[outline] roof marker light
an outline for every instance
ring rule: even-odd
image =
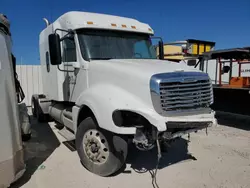
[[[122,25],[123,28],[127,28],[127,26],[123,24]]]
[[[111,26],[117,27],[117,25],[113,23],[111,23]]]
[[[132,29],[136,29],[136,27],[135,26],[131,26]]]
[[[92,25],[95,24],[91,21],[88,21],[87,23],[88,25]]]
[[[147,29],[152,32],[152,29],[150,28]]]

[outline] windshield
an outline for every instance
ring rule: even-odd
[[[150,39],[150,36],[146,34],[141,34],[130,32],[115,31],[105,30],[82,30],[78,31],[78,35],[81,51],[84,59],[96,60],[97,59],[156,59],[156,53]]]

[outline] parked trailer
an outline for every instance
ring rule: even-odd
[[[217,111],[221,111],[226,112],[243,115],[250,115],[249,107],[250,103],[249,97],[250,91],[250,77],[243,73],[247,69],[243,68],[250,65],[250,47],[245,48],[238,48],[219,50],[204,53],[199,57],[199,61],[196,65],[200,70],[205,71],[210,70],[209,73],[213,72],[215,76],[210,77],[214,80],[214,100],[213,109]],[[214,69],[209,68],[213,67]]]
[[[188,66],[168,61],[158,60],[150,38],[155,34],[149,25],[133,19],[110,15],[82,12],[67,12],[51,24],[45,18],[47,26],[41,33],[39,42],[43,84],[44,93],[32,96],[32,111],[39,121],[44,121],[48,115],[65,128],[59,132],[68,140],[75,140],[77,150],[82,164],[90,171],[101,176],[108,176],[119,170],[126,160],[128,142],[133,142],[138,149],[147,151],[156,146],[158,150],[158,156],[161,156],[161,149],[163,145],[182,135],[200,130],[216,124],[214,113],[209,107],[213,100],[212,88],[210,80],[207,74]],[[163,45],[160,41],[160,56],[163,60]]]
[[[19,115],[19,112],[15,87],[15,81],[14,76],[13,63],[11,57],[11,41],[9,29],[9,23],[7,19],[4,15],[0,14],[0,105],[1,109],[0,118],[1,122],[0,129],[0,185],[1,188],[9,187],[10,184],[15,181],[22,176],[25,170],[25,166],[23,156],[23,150],[21,136],[21,128],[19,118],[20,116],[25,124],[26,116],[22,114],[25,114],[23,104],[21,107],[23,113]],[[25,128],[26,138],[29,131],[27,133]]]

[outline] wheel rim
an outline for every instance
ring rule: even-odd
[[[90,161],[96,164],[102,164],[106,162],[108,158],[109,154],[109,148],[108,143],[106,137],[99,131],[94,129],[90,129],[92,130],[88,130],[84,135],[83,141],[82,145],[83,144],[84,151],[86,155]]]

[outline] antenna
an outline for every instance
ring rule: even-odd
[[[50,21],[51,19],[53,23],[53,1],[50,3],[49,3],[51,6],[50,17]],[[52,23],[52,33],[54,33],[54,25]]]

